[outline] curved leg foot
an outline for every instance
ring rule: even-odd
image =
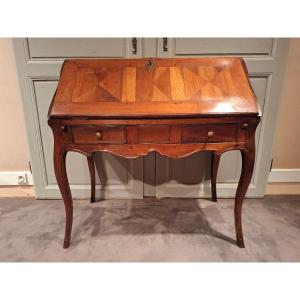
[[[242,169],[238,186],[236,193],[235,200],[234,214],[235,220],[236,238],[238,247],[245,248],[243,237],[242,226],[242,220],[241,216],[242,208],[243,201],[252,177],[254,165],[255,157],[255,150],[254,146],[247,149],[241,150],[242,160]]]
[[[65,249],[69,248],[70,244],[70,240],[64,240],[63,247]]]
[[[71,193],[67,176],[66,167],[66,152],[62,150],[55,146],[54,153],[54,165],[55,173],[57,181],[59,187],[63,198],[65,209],[66,218],[65,229],[65,234],[63,248],[68,248],[70,244],[73,216],[73,206]]]
[[[92,155],[87,157],[88,165],[90,174],[91,182],[91,195],[90,202],[93,203],[95,202],[95,168],[93,154]]]
[[[211,185],[212,197],[212,201],[217,202],[217,201],[216,182],[218,169],[220,158],[220,154],[218,154],[214,151],[212,154],[211,167]]]

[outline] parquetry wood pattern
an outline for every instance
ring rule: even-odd
[[[64,63],[61,74],[61,78],[50,114],[54,116],[69,115],[86,115],[99,117],[112,116],[166,116],[188,114],[194,115],[215,114],[237,114],[241,115],[258,114],[257,102],[248,80],[242,60],[235,58],[177,59],[152,59],[126,60],[68,60]]]
[[[165,59],[154,59],[127,60],[122,59],[108,60],[95,59],[91,60],[66,60],[63,66],[57,90],[49,110],[48,123],[54,133],[54,167],[58,185],[61,191],[65,207],[66,217],[64,248],[68,248],[70,244],[73,215],[72,198],[66,171],[66,155],[70,150],[86,155],[91,178],[91,202],[95,202],[95,170],[93,155],[96,151],[107,152],[127,158],[133,158],[145,155],[152,151],[171,158],[180,158],[199,151],[212,151],[211,176],[212,198],[217,201],[216,187],[218,167],[221,154],[230,150],[239,150],[242,155],[242,171],[236,194],[234,213],[237,245],[244,248],[241,215],[242,204],[253,173],[255,154],[255,131],[260,119],[258,104],[247,77],[247,70],[242,60],[238,58]]]

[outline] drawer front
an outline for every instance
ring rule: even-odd
[[[202,124],[200,125],[182,125],[182,143],[195,143],[199,142],[204,143],[224,142],[228,142],[241,141],[243,138],[243,133],[241,129],[241,124]]]
[[[125,144],[126,140],[125,127],[123,126],[74,126],[72,129],[72,134],[74,143],[81,144],[99,144],[103,143],[110,144]]]
[[[140,125],[142,126],[138,126],[138,142],[141,143],[169,143],[170,137],[169,129],[169,125]]]

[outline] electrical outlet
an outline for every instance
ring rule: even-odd
[[[18,185],[28,185],[28,182],[26,174],[18,176]]]

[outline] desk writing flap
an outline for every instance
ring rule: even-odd
[[[186,59],[161,59],[150,58],[146,59],[84,59],[66,60],[63,66],[59,83],[49,114],[50,117],[78,117],[82,116],[95,117],[158,117],[222,115],[258,115],[258,108],[257,101],[249,82],[246,68],[242,60],[238,58],[208,58]]]

